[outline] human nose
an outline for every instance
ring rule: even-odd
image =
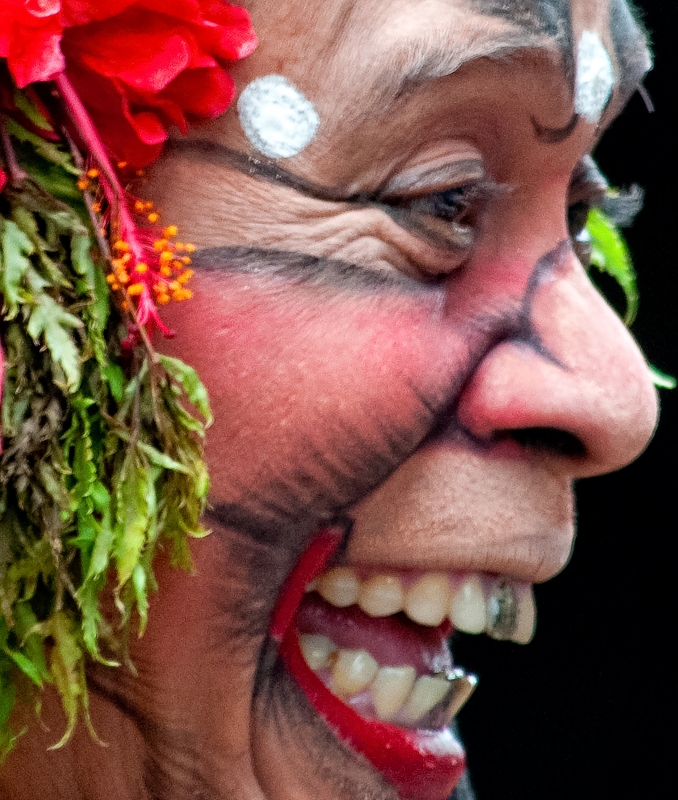
[[[458,420],[474,435],[486,441],[508,437],[525,445],[536,443],[556,455],[554,462],[574,478],[601,474],[621,468],[636,458],[650,441],[656,425],[658,412],[657,397],[646,362],[637,345],[621,321],[592,285],[574,254],[570,253],[558,274],[538,286],[532,299],[530,313],[531,335],[505,339],[489,351],[460,397],[458,408]]]

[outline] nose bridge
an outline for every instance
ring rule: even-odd
[[[488,352],[461,396],[458,408],[459,421],[475,435],[489,441],[497,434],[532,428],[548,428],[566,432],[578,438],[585,448],[586,455],[580,459],[562,459],[563,467],[575,477],[600,474],[620,468],[640,454],[651,438],[657,420],[657,398],[646,363],[637,345],[618,317],[593,286],[571,251],[561,268],[537,283],[526,302],[525,317],[529,334],[503,340]]]

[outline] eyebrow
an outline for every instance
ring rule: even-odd
[[[426,38],[410,39],[387,54],[385,68],[378,72],[370,88],[385,110],[423,84],[452,74],[465,65],[483,58],[504,59],[522,50],[541,49],[561,56],[564,75],[573,94],[575,77],[575,44],[571,27],[570,0],[522,0],[518,3],[508,3],[503,0],[471,0],[471,13],[504,20],[509,26],[495,37],[480,41],[451,41],[444,31],[434,30]],[[617,90],[624,102],[638,89],[644,76],[653,67],[647,34],[633,8],[624,0],[610,0],[610,30],[617,63]]]
[[[452,43],[441,31],[435,30],[426,38],[407,40],[399,47],[387,53],[384,68],[377,73],[370,88],[382,105],[387,108],[425,83],[451,75],[467,64],[483,58],[504,58],[520,50],[548,46],[549,40],[543,35],[520,30],[502,32],[501,36],[483,42],[471,41],[456,41]]]

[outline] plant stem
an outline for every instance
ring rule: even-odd
[[[112,211],[112,217],[118,221],[121,237],[127,241],[138,260],[143,260],[143,249],[136,234],[136,226],[126,205],[123,190],[103,144],[85,107],[65,73],[62,73],[55,78],[55,84],[60,94],[72,122],[85,144],[89,154],[102,173],[101,183]]]
[[[0,114],[0,141],[2,148],[7,171],[12,187],[19,189],[28,176],[27,173],[20,166],[17,159],[6,124],[6,118],[4,114]]]
[[[83,195],[90,219],[93,231],[97,239],[97,243],[102,254],[109,264],[112,258],[108,241],[102,233],[99,221],[94,210],[92,196],[89,191],[84,191]],[[75,165],[81,172],[85,172],[85,162],[83,157],[69,133],[65,129],[61,132],[69,146]]]

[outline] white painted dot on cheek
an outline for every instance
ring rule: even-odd
[[[319,117],[312,103],[290,82],[284,76],[272,74],[256,79],[246,86],[239,98],[237,105],[240,122],[247,137],[251,143],[260,153],[271,158],[288,158],[298,154],[306,148],[314,138],[320,123]]]
[[[582,35],[578,50],[575,102],[575,111],[588,122],[594,124],[599,121],[612,93],[615,83],[615,78],[613,65],[609,55],[597,32],[585,30]]]

